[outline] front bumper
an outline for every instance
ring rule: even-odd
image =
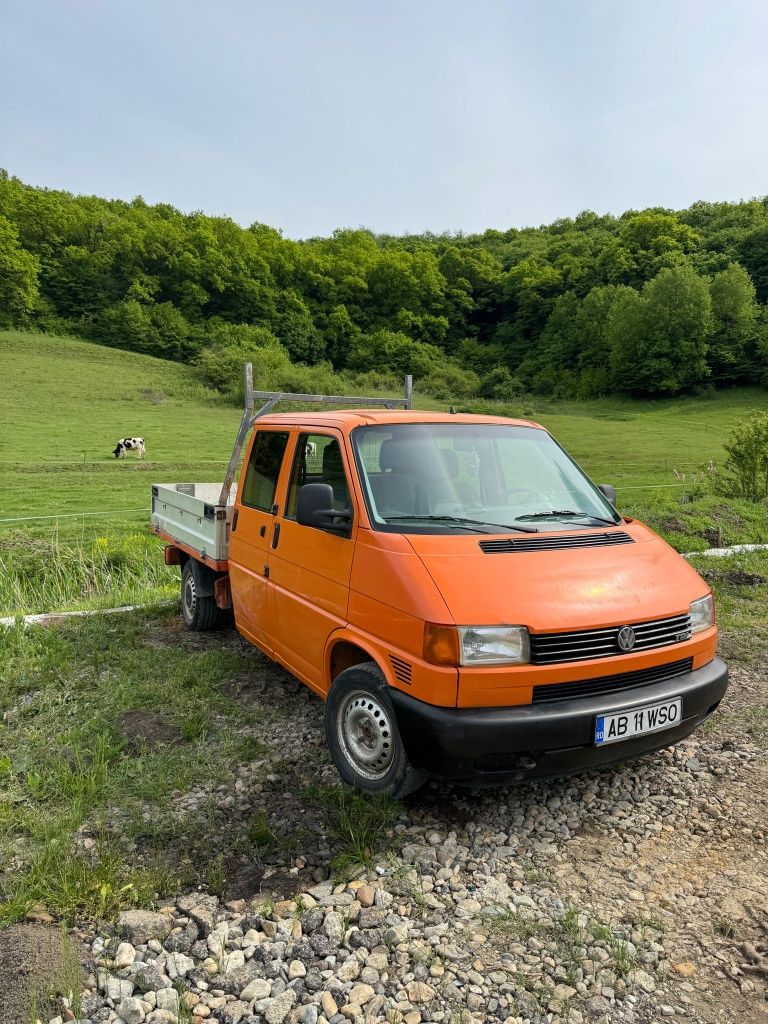
[[[511,707],[449,708],[426,704],[395,688],[389,689],[400,730],[411,764],[435,778],[476,785],[489,785],[522,780],[566,776],[587,769],[626,760],[664,748],[684,738],[711,715],[724,696],[728,683],[728,668],[721,659],[716,658],[703,667],[665,681],[622,692]],[[683,699],[683,719],[677,727],[622,742],[596,747],[594,743],[595,718],[600,716],[679,696]]]

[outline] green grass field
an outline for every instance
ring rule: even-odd
[[[153,481],[218,480],[223,474],[240,414],[203,385],[194,369],[150,357],[107,348],[69,338],[0,332],[0,378],[3,388],[0,419],[0,612],[45,611],[61,608],[92,607],[173,596],[175,575],[161,565],[158,543],[148,534],[149,487]],[[720,529],[725,542],[768,539],[765,508],[706,499],[681,504],[680,499],[690,488],[690,474],[712,460],[722,459],[722,443],[734,422],[752,408],[766,408],[764,391],[741,389],[702,398],[644,402],[606,400],[587,403],[558,403],[541,399],[500,407],[499,412],[530,416],[545,424],[596,481],[616,484],[621,510],[647,519],[681,549],[708,547],[707,531]],[[111,452],[120,436],[144,436],[148,458],[115,460]],[[416,406],[436,409],[447,404],[416,396]],[[686,472],[688,481],[682,489],[673,471]]]

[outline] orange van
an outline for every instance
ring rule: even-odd
[[[239,632],[325,699],[326,740],[342,779],[368,792],[403,796],[431,776],[477,786],[564,775],[655,751],[687,736],[714,712],[727,689],[728,667],[716,656],[717,634],[711,590],[688,563],[645,525],[617,513],[613,488],[595,485],[542,426],[523,420],[381,408],[280,414],[269,411],[280,397],[251,392],[269,400],[259,416],[246,409],[239,439],[249,438],[237,489],[228,490],[240,452],[237,445],[225,484],[156,484],[153,488],[152,529],[167,540],[166,562],[182,566],[182,615],[190,629],[213,628],[230,607]]]

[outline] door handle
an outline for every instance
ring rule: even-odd
[[[276,522],[274,525],[272,540],[272,547],[273,549],[277,548],[279,540],[280,534],[280,523]]]
[[[231,526],[231,532],[235,532],[237,524],[239,512],[239,508],[235,508],[233,514]]]

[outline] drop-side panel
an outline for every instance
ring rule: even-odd
[[[176,484],[152,484],[151,524],[153,528],[215,560],[224,561],[228,556],[229,535],[233,506],[229,504],[223,507],[218,504],[221,487],[221,483],[180,483]]]

